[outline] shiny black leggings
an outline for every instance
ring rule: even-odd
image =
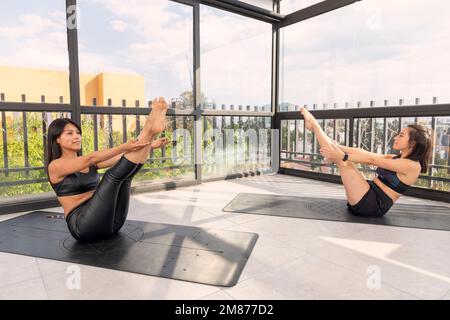
[[[104,173],[103,177],[96,189],[92,197],[79,205],[68,214],[66,219],[69,230],[73,237],[80,241],[95,241],[107,238],[119,231],[125,222],[128,212],[131,188],[131,182],[136,173],[142,168],[143,164],[135,164],[123,156],[118,162]]]

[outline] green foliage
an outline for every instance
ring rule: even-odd
[[[8,174],[2,173],[1,178],[1,182],[10,182],[17,185],[0,186],[0,197],[7,197],[33,194],[52,191],[51,187],[47,180],[47,176],[44,169],[44,148],[42,124],[42,117],[41,113],[27,113],[27,134],[26,141],[28,145],[28,158],[30,170],[26,171],[9,172]],[[135,179],[136,181],[147,182],[159,179],[170,179],[186,177],[191,177],[193,174],[193,164],[189,161],[184,161],[178,164],[182,167],[173,169],[163,169],[175,165],[171,159],[172,151],[172,147],[170,143],[166,148],[165,153],[166,160],[149,161],[144,167],[144,169],[157,169],[153,171],[146,171],[139,172]],[[24,146],[24,127],[22,119],[22,113],[20,113],[20,118],[17,118],[7,127],[8,169],[17,169],[25,167]],[[82,116],[82,138],[83,154],[94,152],[94,124],[93,117],[89,116]],[[100,150],[109,147],[109,142],[107,130],[98,127],[98,145]],[[113,131],[113,145],[116,146],[123,142],[122,132],[117,131]],[[158,158],[162,157],[162,150],[154,150],[153,158]],[[126,135],[130,139],[136,137],[136,132],[129,130]],[[0,139],[0,151],[1,159],[3,158],[3,150],[2,139]],[[165,135],[170,139],[172,138],[172,132],[168,131]],[[4,168],[4,162],[0,161],[0,168]],[[30,169],[34,167],[42,167],[39,169]],[[141,129],[143,125],[143,121],[141,121]],[[106,170],[100,170],[101,173]]]

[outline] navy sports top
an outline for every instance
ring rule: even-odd
[[[97,166],[93,165],[89,167],[89,173],[78,172],[65,176],[63,180],[55,184],[50,183],[55,192],[57,196],[65,196],[81,194],[85,192],[90,191],[96,188],[100,180],[97,171]]]
[[[378,175],[378,179],[384,184],[390,188],[398,193],[403,194],[410,186],[400,181],[396,173],[396,172],[381,168],[377,167],[376,172]],[[399,157],[397,156],[392,159],[398,159]]]

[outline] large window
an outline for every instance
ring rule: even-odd
[[[166,0],[136,0],[131,4],[125,1],[106,1],[79,0],[80,14],[79,43],[80,87],[82,105],[115,106],[126,106],[130,107],[145,106],[155,97],[162,96],[173,102],[176,108],[192,108],[193,68],[192,50],[193,16],[192,7]]]
[[[232,110],[255,111],[270,111],[271,93],[271,57],[272,25],[201,5],[201,68],[202,104],[204,108]]]
[[[450,23],[446,13],[450,10],[450,2],[443,0],[428,2],[420,0],[365,0],[282,29],[280,101],[280,111],[296,110],[296,105],[300,106],[307,105],[310,109],[406,105],[419,104],[446,103],[450,102],[450,92],[447,87],[450,82],[450,38],[448,34]]]
[[[0,2],[0,102],[46,103],[69,103],[70,99],[65,9],[65,1],[55,1],[47,0],[41,1],[5,0]],[[28,194],[50,190],[43,171],[44,157],[44,135],[45,127],[52,114],[44,112],[12,112],[0,111],[0,198],[23,194]]]
[[[202,108],[207,109],[244,111],[271,111],[271,87],[272,25],[205,6],[201,6],[201,48],[201,76]],[[204,177],[219,176],[236,173],[262,171],[270,169],[270,118],[262,117],[228,116],[203,117],[203,159],[202,173]]]
[[[90,106],[149,107],[153,98],[162,96],[169,102],[169,106],[176,109],[186,109],[193,108],[193,7],[166,0],[136,0],[131,6],[128,2],[80,0],[79,49],[80,83],[81,105]],[[166,134],[174,143],[162,149],[153,151],[149,162],[137,176],[135,181],[146,183],[154,179],[160,184],[161,180],[194,179],[193,148],[187,148],[180,157],[178,142],[182,140],[191,141],[193,134],[193,117],[178,117],[170,117]],[[87,152],[116,146],[128,139],[137,137],[147,117],[134,115],[99,115],[85,115],[82,120],[84,130],[89,133],[83,140]]]
[[[202,175],[206,177],[222,176],[230,174],[249,172],[259,172],[270,171],[271,167],[271,117],[265,117],[225,116],[207,116],[203,118],[203,144]]]
[[[83,136],[83,153],[110,148],[138,135],[147,117],[139,108],[150,106],[154,97],[163,96],[170,104],[167,129],[164,133],[173,143],[162,149],[153,151],[148,162],[135,180],[134,185],[225,176],[231,174],[270,170],[272,159],[271,123],[274,119],[261,111],[270,112],[272,99],[273,25],[203,4],[199,5],[200,37],[194,37],[194,1],[190,1],[146,0],[121,1],[99,0],[78,0],[78,50],[71,51],[71,56],[78,59]],[[419,0],[365,0],[281,29],[279,99],[279,111],[294,111],[305,105],[312,109],[327,109],[411,105],[425,105],[450,102],[450,58],[449,21],[446,16],[450,6],[447,0],[435,0],[432,4]],[[53,196],[44,169],[46,131],[49,123],[57,117],[71,117],[75,107],[70,100],[68,49],[65,2],[50,0],[37,1],[5,0],[0,3],[0,163],[0,198],[49,191],[49,196]],[[404,117],[380,111],[375,117],[360,113],[339,119],[320,119],[320,123],[329,136],[346,145],[351,145],[380,153],[392,153],[392,140],[399,129],[410,123],[421,123],[434,131],[433,156],[428,172],[420,177],[417,186],[449,191],[449,121],[448,113],[440,112],[428,117]],[[337,174],[337,168],[322,161],[314,135],[305,130],[303,120],[281,120],[281,166]],[[319,0],[281,0],[281,13],[285,15],[319,2]],[[194,111],[194,83],[197,79],[200,84],[198,101],[203,111]],[[244,2],[271,10],[272,0],[248,0]],[[199,69],[194,71],[194,52],[200,52]],[[202,175],[197,175],[195,160],[201,161]],[[202,149],[202,159],[194,159],[198,147]],[[283,119],[290,119],[291,114],[277,113]],[[103,108],[107,106],[128,108],[124,115],[123,109]],[[364,167],[369,176],[373,169]],[[431,110],[441,110],[445,104]]]
[[[70,103],[68,69],[69,65],[67,51],[65,2],[48,0],[40,1],[14,0],[2,0],[0,4],[0,101],[15,102],[35,102]]]

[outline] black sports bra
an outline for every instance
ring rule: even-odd
[[[96,165],[89,166],[89,173],[78,172],[65,176],[63,180],[55,184],[50,183],[55,192],[57,196],[65,196],[81,194],[92,190],[96,188],[100,181]]]
[[[376,171],[378,175],[378,179],[384,184],[390,188],[398,193],[403,194],[410,186],[402,182],[398,177],[396,172],[381,168],[377,167]],[[400,157],[398,156],[397,156],[392,159],[397,159]]]

